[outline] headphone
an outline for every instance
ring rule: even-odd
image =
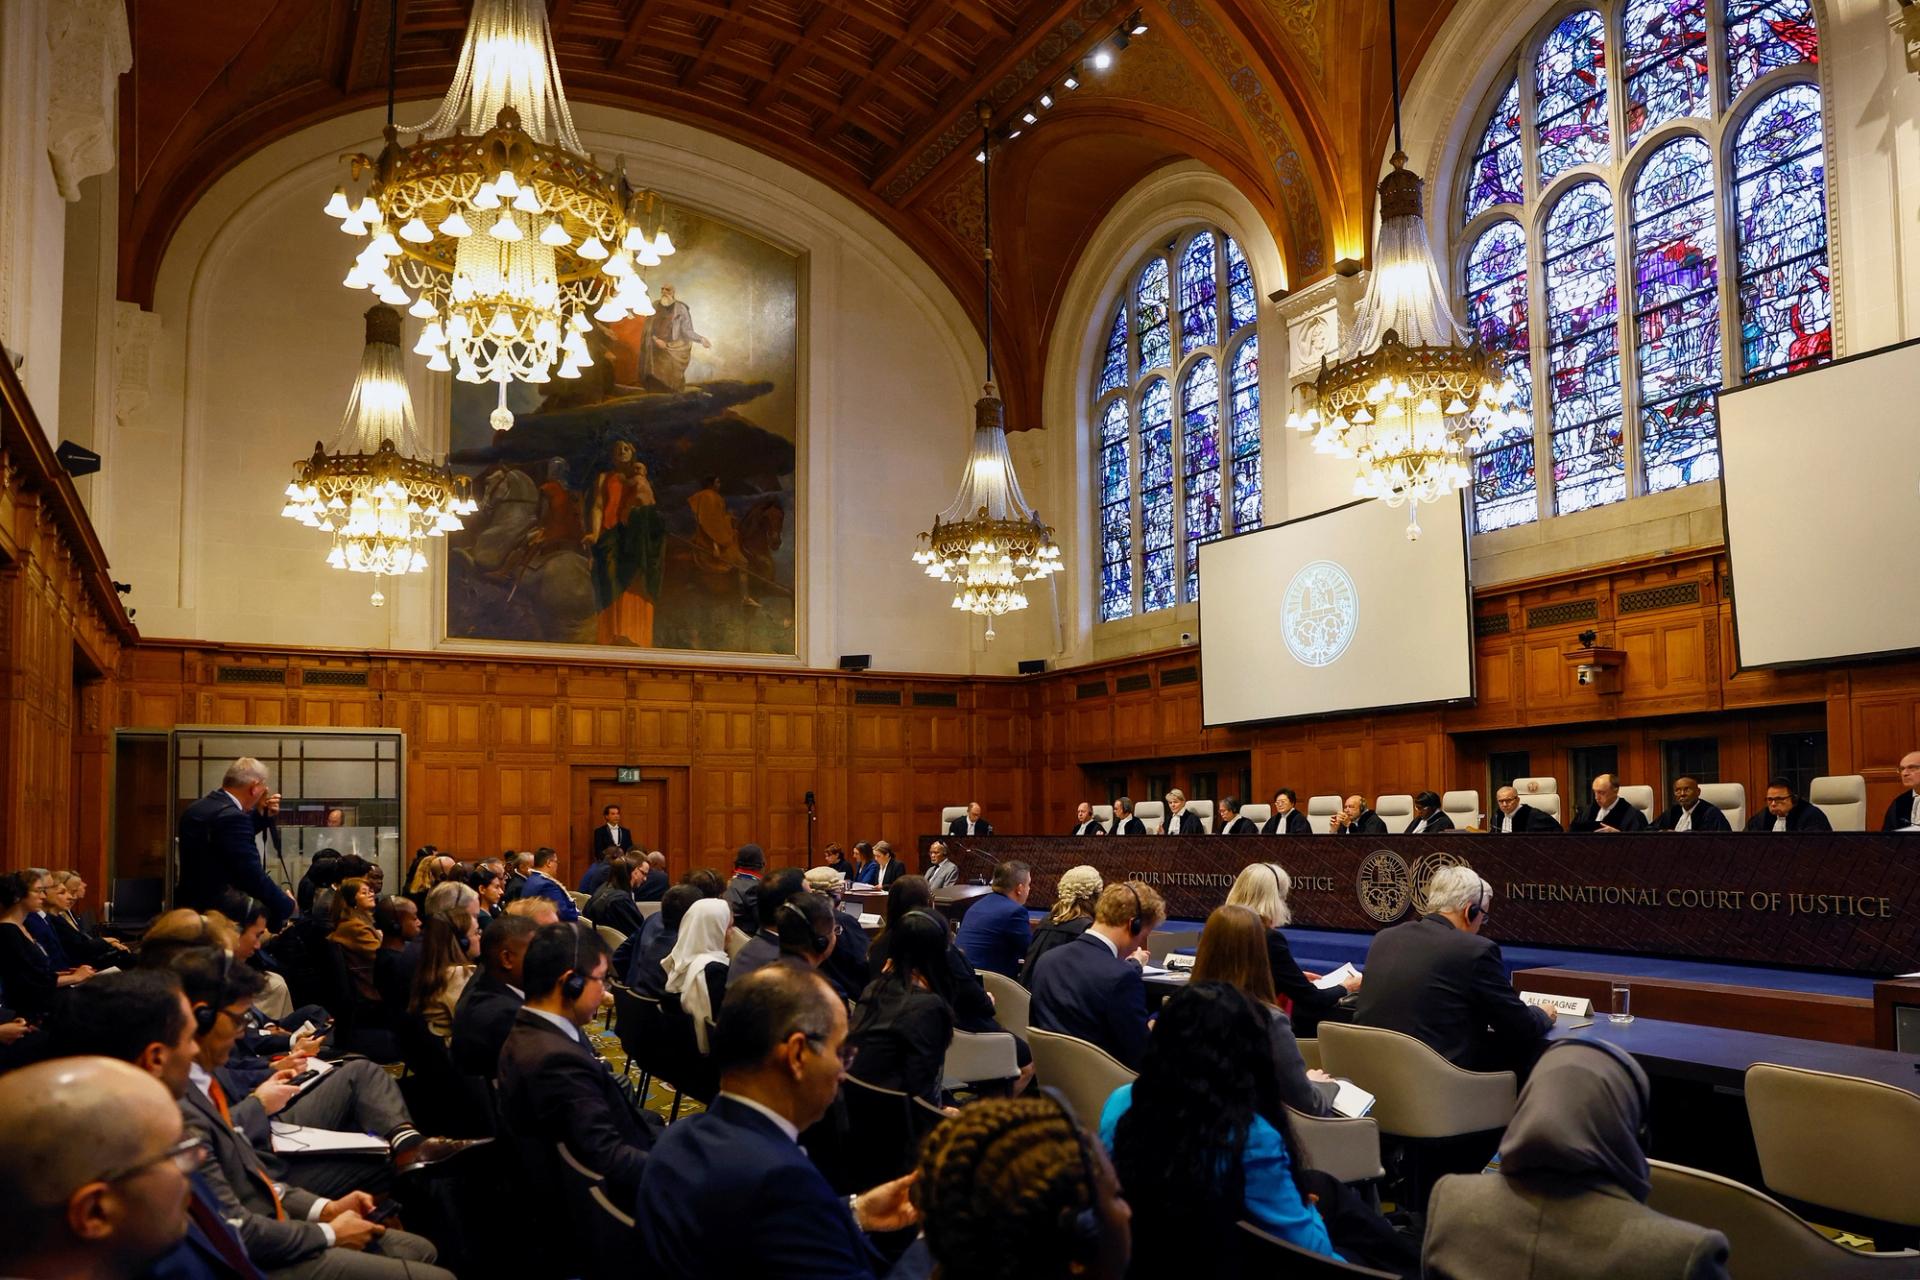
[[[806,931],[805,935],[811,942],[815,953],[825,952],[830,943],[830,938],[814,931],[812,924],[804,912],[789,900],[781,903],[778,914],[790,913]]]
[[[1486,917],[1491,894],[1491,886],[1482,878],[1473,900],[1465,907],[1465,919],[1470,925]]]
[[[1091,1255],[1102,1233],[1097,1207],[1098,1183],[1092,1159],[1087,1144],[1070,1107],[1057,1089],[1042,1085],[1038,1092],[1051,1101],[1068,1127],[1080,1159],[1088,1190],[1089,1204],[1085,1208],[1062,1210],[1060,1225],[1074,1243],[1076,1260]]]
[[[230,977],[234,954],[230,948],[223,948],[219,979],[218,992],[215,1004],[195,1003],[192,1010],[197,1037],[204,1037],[212,1031],[220,1013],[228,1002],[227,993],[230,988]]]
[[[572,966],[562,984],[563,994],[568,1001],[577,1001],[583,994],[588,979],[580,969],[581,930],[577,922],[573,926],[574,950]]]
[[[1137,937],[1142,932],[1142,919],[1144,912],[1141,900],[1137,892],[1129,881],[1122,880],[1121,886],[1125,888],[1134,900],[1135,912],[1128,925],[1130,934]]]
[[[1261,865],[1268,869],[1275,881],[1277,890],[1284,901],[1286,894],[1286,889],[1277,870],[1269,863],[1264,863],[1259,865]]]

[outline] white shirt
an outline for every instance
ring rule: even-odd
[[[1691,817],[1693,806],[1682,807],[1681,813],[1674,827],[1674,831],[1679,832],[1691,831],[1692,826]]]
[[[1418,834],[1424,832],[1426,825],[1429,820],[1428,818],[1418,818],[1407,827],[1405,833],[1408,834]]]
[[[1513,831],[1514,814],[1502,811],[1499,818],[1498,830],[1503,833],[1509,833]],[[1517,805],[1515,813],[1517,813]]]
[[[764,1116],[774,1123],[789,1140],[798,1143],[799,1130],[792,1122],[782,1115],[761,1103],[733,1092],[723,1091],[716,1096],[729,1099]]]
[[[1780,815],[1775,817],[1771,830],[1774,832],[1784,832],[1788,830],[1787,823],[1787,819],[1785,815]]]
[[[1169,812],[1163,824],[1163,830],[1162,834],[1171,835],[1179,834],[1180,825],[1184,809],[1178,812]]]
[[[1277,814],[1274,815],[1277,820],[1272,834],[1283,836],[1287,834],[1288,821],[1287,823],[1288,814]]]
[[[976,834],[975,829],[976,824],[973,819],[969,818],[965,820],[965,834],[970,836]]]
[[[618,839],[621,828],[618,824],[612,823],[607,823],[606,826],[614,843],[618,844]]]
[[[1910,815],[1910,825],[1920,826],[1920,789],[1912,793],[1911,799],[1912,803]]]
[[[577,1042],[581,1042],[581,1036],[578,1028],[569,1020],[563,1017],[544,1010],[523,1006],[526,1012],[544,1019],[561,1029]]]
[[[1087,834],[1087,828],[1093,825],[1098,819],[1090,819],[1085,822],[1078,824],[1073,834],[1077,836],[1083,836]]]

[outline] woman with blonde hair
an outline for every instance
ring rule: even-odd
[[[1289,1015],[1278,1006],[1269,966],[1264,921],[1251,909],[1236,905],[1225,905],[1214,910],[1205,922],[1191,979],[1192,983],[1219,982],[1235,987],[1250,998],[1266,1023],[1283,1103],[1309,1115],[1332,1115],[1331,1101],[1338,1087],[1332,1076],[1306,1067]]]
[[[186,908],[176,908],[155,918],[143,933],[139,961],[141,968],[165,968],[179,951],[202,947],[213,947],[224,951],[236,949],[239,932],[228,917],[217,911],[201,912]]]
[[[446,1042],[450,1042],[455,1008],[476,968],[480,935],[477,922],[477,897],[469,885],[456,886],[465,891],[465,897],[441,892],[454,886],[445,882],[433,890],[428,900],[435,905],[428,911],[422,936],[420,956],[409,996],[409,1012],[422,1016],[429,1030]]]
[[[1037,928],[1025,956],[1021,971],[1023,983],[1030,986],[1037,959],[1056,947],[1070,942],[1085,932],[1093,923],[1095,905],[1104,887],[1100,873],[1090,865],[1080,865],[1069,869],[1059,877],[1055,902],[1048,919]]]
[[[87,886],[78,874],[68,869],[49,873],[45,895],[45,916],[62,948],[73,963],[104,969],[132,956],[130,950],[117,940],[100,934],[76,910]]]
[[[1321,1021],[1331,1015],[1345,993],[1358,990],[1362,979],[1356,974],[1339,987],[1321,989],[1314,985],[1321,975],[1303,972],[1292,956],[1282,928],[1292,921],[1287,899],[1292,885],[1289,875],[1277,862],[1251,863],[1238,874],[1227,898],[1228,905],[1247,907],[1260,917],[1267,930],[1267,952],[1273,985],[1282,1007],[1288,1009],[1298,1035],[1312,1036]]]
[[[355,876],[342,881],[332,901],[330,942],[340,945],[345,953],[348,972],[360,999],[378,1003],[381,998],[374,977],[374,966],[383,935],[373,922],[373,912],[376,902],[372,888],[363,877]]]

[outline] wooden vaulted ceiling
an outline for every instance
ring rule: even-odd
[[[1130,0],[548,0],[568,97],[675,118],[739,140],[815,176],[869,209],[924,256],[972,312],[979,314],[980,181],[975,106],[984,99],[1007,124],[1052,86],[1056,105],[1002,150],[995,171],[997,357],[1011,428],[1039,427],[1039,386],[1052,320],[1083,245],[1114,201],[1155,167],[1185,158],[1201,159],[1236,183],[1275,233],[1294,289],[1365,250],[1376,166],[1391,123],[1386,0],[1139,0],[1148,33],[1131,41],[1105,73],[1085,68],[1078,92],[1060,90],[1061,76],[1134,11]],[[390,0],[129,0],[135,59],[122,99],[119,296],[150,306],[161,257],[187,209],[216,180],[255,149],[312,123],[384,100]],[[437,96],[452,77],[471,0],[398,0],[397,81],[405,97]],[[1408,76],[1451,0],[1402,0],[1399,29]]]

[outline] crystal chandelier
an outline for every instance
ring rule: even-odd
[[[379,578],[426,570],[425,540],[463,528],[460,516],[477,511],[467,478],[434,463],[418,436],[400,348],[400,315],[387,305],[376,305],[366,312],[366,346],[337,441],[331,454],[317,441],[312,457],[296,464],[282,515],[332,535],[333,543],[327,562],[332,568],[375,574],[374,606],[384,604]]]
[[[350,156],[354,183],[367,173],[371,183],[357,199],[338,187],[324,208],[345,233],[368,240],[342,283],[362,289],[426,322],[415,352],[466,382],[499,384],[499,402],[489,419],[496,431],[512,427],[506,384],[576,377],[593,361],[585,342],[589,313],[604,324],[655,312],[640,270],[675,252],[650,195],[636,197],[623,172],[599,168],[579,140],[562,89],[544,0],[475,0],[455,76],[436,115],[418,126],[394,126],[392,64],[398,5],[389,26],[390,85],[385,144],[378,157]],[[400,133],[417,135],[403,146]]]
[[[1353,459],[1359,464],[1353,494],[1409,507],[1408,540],[1419,537],[1418,506],[1465,488],[1470,480],[1469,455],[1491,434],[1527,424],[1525,413],[1509,407],[1518,391],[1502,370],[1497,356],[1456,320],[1433,259],[1424,222],[1422,180],[1407,167],[1400,136],[1400,98],[1396,6],[1389,0],[1395,139],[1392,170],[1380,184],[1381,218],[1372,271],[1344,357],[1336,365],[1322,362],[1308,410],[1289,414],[1287,426],[1312,435],[1315,451]]]
[[[994,384],[992,338],[991,159],[990,108],[983,102],[978,110],[983,128],[983,240],[984,244],[986,377],[983,397],[976,402],[973,443],[957,495],[945,511],[936,516],[931,531],[920,533],[913,559],[931,577],[955,586],[952,608],[987,617],[986,638],[994,638],[993,619],[1029,607],[1023,583],[1048,577],[1064,568],[1052,531],[1026,503],[1017,481],[1004,430],[1004,409]]]

